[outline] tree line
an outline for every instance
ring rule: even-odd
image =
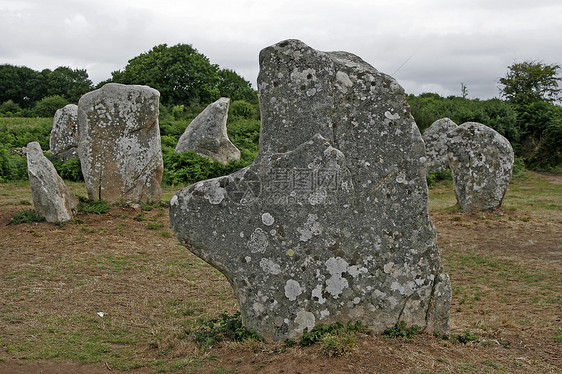
[[[231,69],[222,69],[216,64],[212,64],[207,57],[188,44],[179,44],[172,46],[161,44],[131,59],[123,69],[112,72],[110,78],[94,86],[85,69],[74,69],[67,67],[59,67],[54,70],[47,69],[36,71],[28,67],[5,64],[0,66],[0,116],[45,117],[52,116],[57,109],[69,103],[77,103],[82,95],[107,83],[138,84],[150,86],[160,91],[162,104],[169,108],[177,105],[192,106],[206,105],[222,97],[228,97],[232,100],[243,100],[257,105],[257,92],[251,87],[250,83]]]
[[[29,68],[9,65],[0,65],[0,116],[37,117],[52,117],[55,111],[69,103],[76,103],[82,95],[109,82],[147,85],[161,91],[162,112],[171,113],[176,120],[186,116],[181,113],[195,112],[221,97],[227,97],[252,111],[259,112],[257,93],[249,82],[232,70],[220,68],[189,44],[179,44],[172,46],[161,44],[131,59],[124,68],[111,73],[111,77],[94,87],[85,70],[61,67],[51,70],[35,71]],[[446,97],[433,93],[424,93],[420,95],[408,95],[411,112],[421,132],[439,118],[448,117],[459,124],[469,121],[479,122],[491,127],[506,137],[513,145],[517,156],[523,158],[528,167],[562,171],[562,110],[560,106],[559,65],[533,61],[528,61],[508,66],[506,75],[498,79],[500,98],[485,100],[467,99],[467,86],[462,83],[462,95]]]

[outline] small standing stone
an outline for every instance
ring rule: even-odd
[[[158,118],[160,92],[147,86],[115,84],[110,82],[99,89],[83,95],[78,104],[78,112],[80,141],[78,151],[89,199],[94,200],[103,199],[110,202],[128,201],[133,202],[147,202],[160,201],[163,166]]]
[[[511,144],[507,139],[491,128],[477,122],[467,122],[449,132],[447,141],[449,165],[452,171],[454,183],[454,189],[458,204],[463,211],[469,212],[499,209],[511,178],[514,160],[514,154]]]
[[[234,146],[228,137],[226,124],[227,122],[230,99],[226,98],[222,98],[209,105],[190,123],[180,138],[175,150],[178,153],[189,151],[193,151],[199,154],[216,160],[224,164],[232,160],[240,160],[241,154],[237,147]]]
[[[78,200],[67,187],[62,179],[58,174],[52,163],[45,157],[38,142],[30,142],[27,146],[27,157],[28,173],[34,206],[38,215],[43,217],[49,222],[60,222],[72,219],[74,214],[73,212],[78,204]]]
[[[77,156],[77,149],[79,141],[78,126],[78,106],[74,104],[69,104],[64,107],[56,111],[53,121],[53,127],[50,135],[49,144],[50,150],[52,154],[58,156],[62,161],[66,161]]]
[[[446,143],[447,139],[447,134],[452,130],[459,126],[449,118],[443,118],[436,121],[428,128],[424,132],[422,136],[426,147],[427,169],[428,172],[433,171],[449,169],[447,154],[447,147]]]

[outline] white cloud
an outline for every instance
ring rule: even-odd
[[[357,0],[353,1],[319,0],[238,1],[216,0],[207,2],[170,0],[124,0],[120,1],[104,0],[0,0],[0,62],[29,66],[37,70],[66,66],[87,69],[91,79],[96,82],[109,78],[111,72],[125,66],[128,60],[158,44],[190,43],[213,62],[236,71],[255,85],[258,69],[258,53],[263,48],[284,39],[297,38],[319,50],[343,50],[357,54],[379,70],[395,76],[408,92],[435,91],[443,95],[459,95],[461,81],[468,86],[470,97],[487,98],[497,96],[497,80],[514,61],[541,60],[547,63],[562,63],[562,50],[559,46],[559,39],[562,34],[562,4],[557,0],[530,1],[524,0],[477,0],[449,1],[441,0],[405,1]]]

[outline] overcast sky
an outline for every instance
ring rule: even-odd
[[[485,99],[499,96],[497,79],[506,75],[508,65],[533,59],[562,65],[562,0],[556,0],[336,0],[195,0],[0,0],[0,64],[13,64],[39,70],[61,66],[85,69],[94,83],[110,78],[111,72],[125,67],[128,60],[163,43],[170,45],[188,43],[221,67],[235,70],[256,86],[259,50],[285,39],[299,39],[315,49],[326,51],[342,50],[356,54],[379,70],[395,77],[408,93],[436,92],[444,96],[461,94],[461,82],[468,86],[468,97]]]

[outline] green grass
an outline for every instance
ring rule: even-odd
[[[139,336],[126,328],[122,328],[109,317],[100,317],[96,315],[89,316],[83,314],[49,318],[43,323],[43,327],[31,330],[30,334],[34,339],[24,339],[3,341],[6,352],[14,354],[19,358],[31,360],[59,358],[74,360],[84,364],[110,360],[113,367],[122,368],[115,360],[123,356],[129,347],[139,342]]]
[[[0,117],[0,127],[4,126],[8,129],[22,128],[23,127],[31,129],[38,127],[45,126],[52,126],[53,122],[53,118],[46,118],[34,117],[30,118],[22,117]]]

